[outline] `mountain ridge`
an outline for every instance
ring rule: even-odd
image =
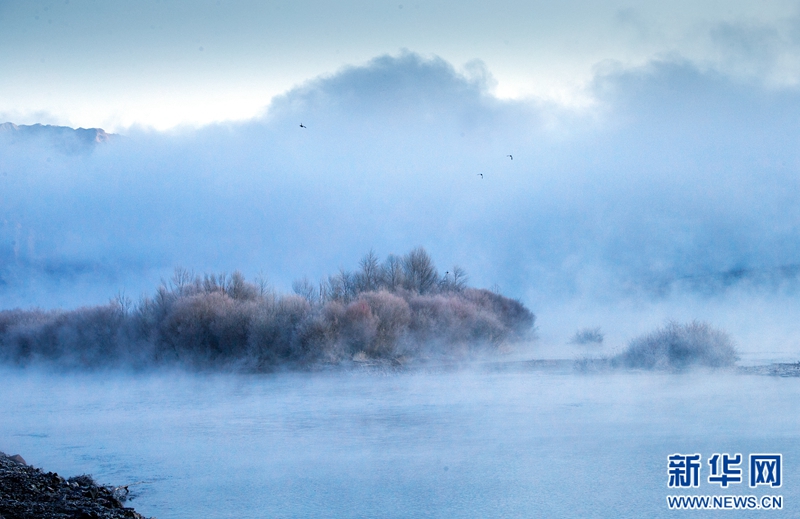
[[[12,144],[16,144],[33,141],[44,142],[55,146],[65,153],[73,153],[90,152],[98,145],[104,144],[118,137],[117,134],[109,133],[101,128],[74,128],[63,126],[39,124],[27,125],[20,125],[10,122],[0,123],[0,139],[6,140]]]

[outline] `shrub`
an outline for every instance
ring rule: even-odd
[[[394,360],[416,352],[448,354],[483,347],[495,348],[505,341],[523,339],[532,329],[536,317],[519,302],[485,290],[465,287],[466,274],[457,266],[440,279],[429,255],[420,247],[403,257],[390,256],[382,266],[372,251],[360,261],[360,271],[355,274],[342,270],[319,285],[319,292],[308,279],[294,284],[296,294],[279,296],[264,287],[246,282],[242,273],[197,276],[179,267],[169,281],[162,281],[152,298],[144,297],[133,309],[124,297],[106,304],[69,311],[15,310],[0,311],[0,361],[22,364],[43,360],[70,367],[121,364],[137,367],[174,363],[201,369],[216,368],[264,371],[281,364],[335,363],[358,358]]]
[[[371,313],[376,319],[373,339],[366,352],[373,356],[380,357],[390,357],[394,356],[402,336],[407,333],[411,320],[411,310],[407,301],[403,298],[385,291],[365,293],[359,299],[365,303],[370,309]]]
[[[515,340],[524,338],[535,329],[535,315],[526,308],[520,301],[508,298],[489,290],[469,288],[463,291],[463,298],[473,302],[482,309],[496,316],[507,330],[507,337]]]
[[[579,345],[594,344],[601,344],[604,339],[604,335],[601,331],[601,327],[597,327],[593,328],[584,328],[577,331],[570,341],[570,343]]]
[[[688,324],[681,324],[670,322],[662,328],[633,340],[626,351],[612,359],[612,365],[632,368],[655,369],[683,369],[693,365],[712,367],[732,366],[738,358],[730,337],[724,332],[713,328],[707,323],[694,321]]]
[[[124,315],[116,305],[109,304],[95,307],[80,308],[69,312],[57,311],[44,312],[39,310],[24,312],[17,310],[0,313],[0,345],[2,349],[1,358],[21,365],[36,360],[58,360],[63,366],[94,366],[113,363],[118,360],[117,347],[120,335],[125,333]]]

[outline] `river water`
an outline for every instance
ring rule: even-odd
[[[583,374],[564,367],[497,369],[474,367],[396,373],[374,371],[240,375],[197,375],[175,372],[69,374],[7,369],[0,371],[0,449],[10,454],[20,453],[30,464],[67,476],[90,472],[101,484],[130,484],[132,506],[145,515],[166,519],[188,518],[325,517],[340,518],[393,517],[489,518],[574,517],[717,517],[721,512],[669,511],[665,496],[682,494],[781,495],[783,511],[726,511],[736,517],[798,516],[800,512],[800,379],[700,371],[689,373],[614,372]],[[782,453],[782,487],[748,487],[746,461],[743,465],[744,482],[725,489],[707,482],[708,458],[717,453]],[[676,453],[702,453],[701,486],[687,490],[668,489],[667,456]]]

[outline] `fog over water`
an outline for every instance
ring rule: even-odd
[[[501,100],[491,95],[492,74],[478,62],[458,71],[442,60],[404,52],[312,80],[274,99],[265,115],[252,121],[157,133],[134,128],[107,143],[75,152],[43,139],[16,143],[0,137],[0,258],[0,300],[3,308],[35,306],[50,308],[102,303],[121,291],[135,300],[181,265],[199,273],[241,270],[250,280],[260,272],[282,291],[304,275],[314,282],[342,267],[351,269],[370,248],[382,256],[425,245],[439,265],[464,266],[474,286],[492,287],[524,302],[537,314],[542,338],[561,343],[580,326],[601,326],[624,342],[638,332],[662,323],[666,317],[720,319],[738,339],[761,339],[790,353],[798,350],[793,325],[781,317],[797,290],[798,193],[796,141],[800,95],[793,87],[778,88],[709,70],[679,58],[666,58],[635,69],[609,64],[598,67],[593,84],[594,106],[573,110],[533,100]]]
[[[667,494],[783,495],[784,511],[740,512],[749,517],[791,516],[798,510],[798,444],[795,408],[799,390],[795,379],[700,372],[682,374],[627,372],[581,375],[571,371],[491,370],[479,368],[398,374],[359,372],[244,376],[153,373],[141,376],[57,375],[4,370],[0,396],[13,419],[0,422],[6,449],[26,453],[26,461],[64,475],[90,472],[102,483],[131,484],[132,506],[145,515],[162,518],[209,517],[528,517],[532,514],[555,517],[675,517],[664,502]],[[784,455],[783,487],[749,489],[746,482],[723,490],[705,481],[712,452],[777,452]],[[667,489],[667,456],[676,452],[703,453],[701,487],[690,491]],[[694,516],[709,517],[720,512],[693,512]]]
[[[442,271],[459,264],[475,287],[492,288],[523,303],[536,315],[537,337],[493,359],[458,368],[436,365],[405,371],[338,371],[244,375],[148,371],[52,372],[38,366],[0,371],[0,449],[65,476],[89,471],[102,483],[132,484],[133,507],[156,517],[531,517],[532,510],[551,517],[668,517],[666,457],[674,452],[783,453],[785,513],[798,511],[797,378],[763,377],[725,371],[579,373],[562,365],[543,371],[511,360],[578,359],[612,355],[664,322],[703,320],[729,334],[744,365],[799,361],[800,188],[800,90],[727,74],[671,55],[638,67],[606,62],[596,67],[590,105],[572,109],[535,99],[503,100],[494,95],[491,72],[478,61],[458,69],[438,58],[403,52],[308,81],[273,99],[265,113],[253,120],[160,132],[134,127],[107,142],[77,146],[54,137],[18,138],[0,131],[0,308],[69,308],[106,303],[111,297],[148,295],[180,265],[198,274],[241,271],[249,281],[263,275],[281,293],[304,276],[314,282],[341,269],[353,269],[371,248],[382,258],[424,246]],[[579,344],[575,332],[599,329],[604,341]],[[744,484],[730,493],[762,495]],[[719,490],[704,483],[701,494]]]

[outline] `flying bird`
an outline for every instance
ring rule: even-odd
[[[482,178],[485,176],[481,173],[476,174]]]
[[[304,126],[301,122],[299,126],[302,128],[306,128],[308,127]]]
[[[511,154],[507,155],[507,157],[509,157],[512,161],[513,159],[513,155],[509,155]]]

